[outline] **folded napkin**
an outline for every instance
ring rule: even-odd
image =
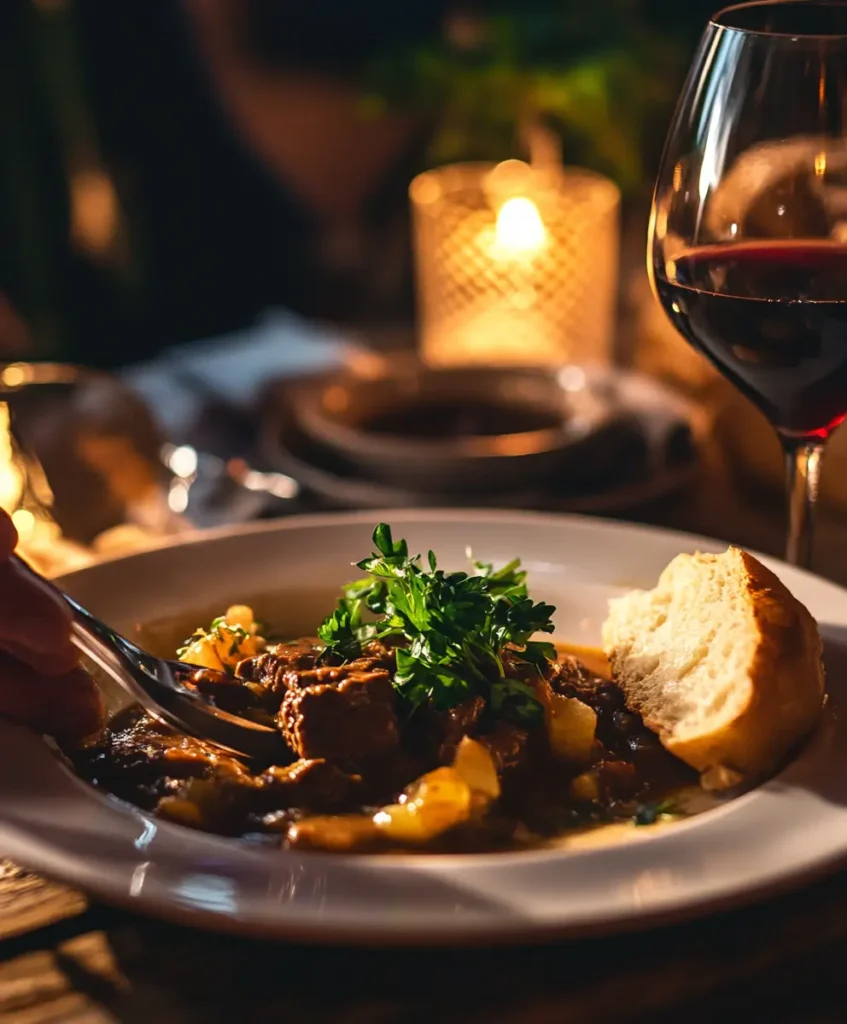
[[[135,365],[123,371],[123,379],[145,399],[167,435],[175,443],[186,443],[210,398],[248,416],[252,412],[256,396],[268,380],[321,372],[340,367],[362,357],[363,350],[335,331],[314,324],[284,310],[272,310],[253,326],[213,339],[186,344],[172,349],[149,363]]]
[[[668,465],[691,459],[695,440],[692,431],[693,406],[691,402],[655,379],[638,373],[610,370],[603,368],[585,368],[591,391],[608,402],[613,413],[609,418],[641,436],[644,445],[645,469],[648,473],[657,472]]]

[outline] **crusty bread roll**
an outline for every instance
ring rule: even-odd
[[[625,693],[628,706],[639,713],[669,751],[699,771],[703,785],[716,790],[759,779],[776,769],[789,751],[809,734],[820,712],[824,694],[822,644],[815,621],[772,572],[746,552],[732,546],[724,554],[680,554],[669,563],[652,591],[635,591],[610,602],[610,613],[603,627],[603,644],[616,681]]]

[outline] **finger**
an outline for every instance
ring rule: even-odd
[[[0,654],[0,716],[58,737],[73,739],[85,738],[96,732],[102,726],[104,711],[101,695],[91,677],[80,667],[62,676],[47,677],[34,672],[32,668],[5,654]]]
[[[78,664],[78,656],[70,638],[70,613],[60,597],[52,592],[48,586],[33,578],[23,569],[10,562],[0,565],[0,648],[11,653],[44,675],[61,675],[68,672]]]
[[[0,561],[5,561],[16,547],[18,540],[18,535],[15,527],[10,517],[4,510],[0,509]]]

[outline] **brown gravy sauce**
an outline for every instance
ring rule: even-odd
[[[590,825],[571,830],[545,843],[548,848],[575,850],[603,847],[646,839],[688,817],[719,806],[725,802],[692,784],[673,793],[673,803],[681,813],[681,817],[661,818],[652,824],[636,825],[630,822]],[[274,624],[285,623],[284,636],[311,635],[317,622],[334,599],[326,591],[305,596],[300,591],[295,602],[290,594],[263,595],[242,601],[252,606],[258,619]],[[152,650],[165,657],[173,657],[176,647],[200,625],[205,625],[224,610],[219,600],[210,608],[148,622],[138,627],[137,633],[140,640]],[[574,656],[584,663],[590,671],[606,679],[611,679],[611,667],[602,648],[571,642],[554,636],[553,640],[560,654]],[[284,631],[273,629],[279,639]]]
[[[557,849],[581,849],[603,847],[647,838],[656,834],[657,830],[664,830],[675,825],[679,819],[660,819],[652,824],[637,826],[630,822],[620,822],[589,826],[571,831],[551,841],[549,845]],[[555,646],[561,654],[574,656],[584,663],[591,671],[606,679],[612,679],[611,666],[605,653],[600,647],[576,644],[555,639]],[[696,785],[680,788],[674,795],[674,802],[683,813],[683,819],[720,806],[724,801]]]

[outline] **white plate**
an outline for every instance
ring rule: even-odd
[[[733,802],[663,830],[631,829],[632,841],[591,849],[448,857],[351,857],[267,850],[161,823],[129,806],[100,795],[65,770],[46,743],[26,730],[0,724],[0,853],[28,867],[139,911],[217,929],[314,942],[442,944],[526,940],[638,927],[752,899],[828,868],[847,854],[847,728],[841,714],[847,682],[847,591],[812,576],[766,559],[821,623],[828,641],[830,701],[820,730],[799,758],[775,780]],[[136,623],[291,585],[327,594],[348,579],[350,562],[368,552],[376,513],[315,516],[209,534],[191,542],[93,566],[64,578],[72,594],[120,629],[130,632]],[[678,552],[719,548],[714,542],[641,527],[578,518],[497,512],[393,512],[384,514],[415,550],[435,549],[446,564],[463,565],[467,543],[478,557],[499,562],[519,554],[529,569],[532,594],[557,604],[557,632],[582,643],[596,641],[608,596],[635,585],[652,585],[663,566]]]

